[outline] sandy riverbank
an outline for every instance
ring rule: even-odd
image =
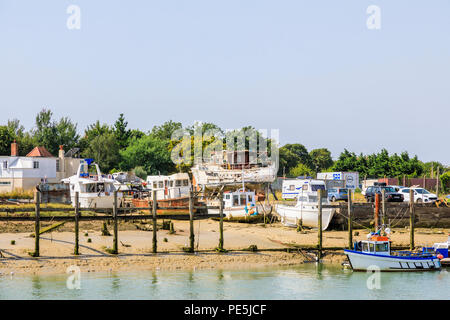
[[[41,235],[40,250],[41,259],[31,258],[28,253],[34,250],[34,238],[30,237],[33,224],[22,223],[18,226],[11,223],[7,226],[0,226],[1,230],[9,232],[0,234],[0,247],[5,258],[0,258],[0,272],[7,273],[64,273],[69,265],[78,265],[83,272],[109,271],[146,270],[212,269],[219,268],[249,268],[268,266],[293,265],[302,263],[313,256],[305,256],[305,252],[278,252],[264,251],[255,253],[242,251],[235,251],[225,254],[201,251],[217,248],[219,233],[219,223],[212,220],[195,221],[195,246],[201,252],[197,254],[184,254],[181,249],[189,244],[189,221],[174,221],[176,234],[171,234],[166,230],[158,230],[158,253],[155,257],[152,253],[152,232],[139,230],[131,223],[121,223],[119,229],[119,256],[110,256],[104,249],[112,247],[113,236],[101,236],[101,223],[86,222],[80,223],[80,257],[73,256],[74,242],[73,223],[67,223],[58,231]],[[292,245],[312,246],[317,244],[317,230],[311,230],[301,233],[292,228],[285,227],[278,223],[265,227],[261,224],[224,223],[225,248],[231,250],[241,250],[257,244],[258,249],[280,249],[292,247]],[[416,245],[431,245],[436,242],[445,242],[450,229],[417,229],[415,237]],[[347,231],[326,231],[323,235],[323,247],[347,247],[348,235]],[[409,230],[395,228],[391,238],[394,245],[409,245]],[[342,251],[325,253],[324,262],[341,263],[345,258]],[[354,237],[355,240],[364,240],[367,234],[365,230],[356,230],[360,234]],[[10,232],[15,230],[22,232]]]

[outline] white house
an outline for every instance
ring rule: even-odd
[[[58,158],[53,156],[43,147],[36,147],[25,157],[18,156],[18,144],[14,141],[11,146],[11,156],[0,156],[0,192],[10,192],[16,189],[25,190],[31,190],[38,184],[43,182],[56,183],[62,179],[75,174],[81,159],[69,158],[64,158],[64,151],[61,146]]]

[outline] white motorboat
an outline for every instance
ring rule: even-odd
[[[81,162],[76,175],[62,180],[62,182],[70,184],[70,193],[72,205],[75,206],[75,195],[77,191],[79,194],[79,204],[80,208],[113,208],[114,202],[114,191],[117,191],[115,185],[115,180],[106,178],[102,175],[98,165],[90,159],[86,159]],[[120,206],[123,195],[121,192],[117,192],[118,204]],[[89,167],[94,166],[95,170],[94,174],[90,174]]]
[[[275,206],[275,209],[281,218],[281,222],[287,226],[296,227],[300,222],[302,226],[317,228],[318,226],[318,189],[325,190],[325,181],[310,179],[305,179],[302,183],[295,205],[279,204]],[[335,208],[322,208],[322,230],[326,230],[328,227],[335,213]],[[329,204],[328,198],[322,198],[322,204]]]
[[[391,252],[390,243],[389,238],[372,233],[367,241],[354,242],[354,250],[343,250],[347,256],[350,266],[355,271],[365,271],[369,270],[388,271],[429,271],[441,269],[440,259],[435,255],[424,251],[416,253],[409,251],[405,251]]]
[[[259,214],[258,206],[256,205],[255,196],[255,192],[253,191],[242,189],[240,189],[233,192],[224,192],[223,197],[224,207],[223,212],[224,216],[229,217],[235,217],[254,216]],[[208,209],[208,214],[219,214],[219,209]],[[219,206],[219,201],[214,201],[208,202],[208,206]]]

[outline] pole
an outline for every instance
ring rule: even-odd
[[[414,190],[412,189],[410,189],[410,250],[414,250],[414,217],[415,213],[414,206]]]
[[[79,255],[79,192],[76,192],[75,195],[75,242],[74,255]]]
[[[318,193],[318,254],[319,260],[322,256],[322,191],[320,188],[317,193]]]
[[[349,249],[352,249],[353,241],[353,236],[352,231],[353,227],[352,222],[353,217],[352,212],[353,208],[352,203],[352,199],[351,194],[352,196],[352,191],[353,190],[349,189],[348,206],[348,233],[349,245]]]
[[[436,175],[436,194],[439,199],[439,193],[440,176],[439,177],[440,173],[440,169],[438,165]]]
[[[112,253],[114,254],[118,254],[118,226],[117,207],[117,191],[114,191],[113,213],[114,225],[113,245],[113,248]]]
[[[152,206],[153,226],[153,253],[157,254],[157,191],[155,190],[153,190],[152,198],[153,198]]]
[[[219,227],[220,236],[219,241],[219,251],[223,251],[224,247],[224,243],[223,226],[223,190],[221,190],[219,194],[219,202],[220,200],[219,209],[220,220]]]
[[[381,194],[377,193],[375,195],[375,205],[374,216],[374,220],[375,232],[379,231],[378,230],[379,221],[380,202],[380,195]]]
[[[193,217],[194,213],[194,206],[193,191],[190,191],[189,194],[189,205],[190,225],[190,237],[189,235],[190,243],[190,247],[189,251],[192,252],[194,252],[194,244],[195,240],[194,229]]]
[[[386,191],[383,187],[382,192],[382,223],[383,227],[385,225],[386,209]]]
[[[35,250],[33,256],[35,257],[39,257],[40,255],[40,242],[39,244],[40,238],[40,207],[41,195],[40,191],[36,191],[35,208]]]

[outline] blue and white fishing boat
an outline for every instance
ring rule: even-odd
[[[349,262],[351,268],[355,271],[379,270],[382,271],[426,271],[441,270],[441,265],[440,259],[434,253],[430,253],[424,250],[417,253],[409,251],[403,251],[391,252],[391,248],[389,238],[384,236],[380,236],[380,231],[377,233],[371,233],[369,239],[365,241],[354,242],[354,246],[353,250],[344,250]]]

